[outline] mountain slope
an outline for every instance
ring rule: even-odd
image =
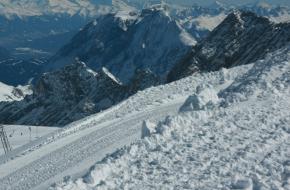
[[[0,117],[1,123],[7,123],[5,124],[15,123],[37,125],[63,125],[76,120],[105,109],[122,100],[126,95],[125,87],[118,81],[104,68],[97,73],[89,69],[82,63],[77,61],[77,62],[53,73],[47,73],[42,76],[33,89],[33,94],[25,98],[23,101],[10,103],[4,103],[0,104]]]
[[[80,179],[69,179],[50,187],[57,190],[68,189],[111,189],[122,188],[135,189],[141,187],[145,189],[169,189],[173,187],[179,189],[288,189],[290,185],[289,180],[290,173],[289,146],[290,138],[289,129],[290,116],[289,112],[290,106],[289,99],[290,87],[289,72],[290,74],[289,53],[289,47],[267,56],[264,60],[256,62],[248,72],[232,81],[231,86],[216,90],[216,86],[200,85],[194,93],[181,108],[186,107],[192,108],[185,111],[179,112],[177,116],[169,116],[157,123],[144,120],[142,128],[143,139],[111,154],[91,168],[89,172]],[[238,68],[224,69],[228,73],[232,73],[236,69],[239,73],[245,65]],[[202,76],[215,75],[221,72],[213,72]],[[218,102],[214,101],[215,97],[220,98]],[[196,108],[205,105],[200,109]],[[192,99],[193,95],[197,99]],[[236,97],[232,102],[232,97]],[[203,92],[212,92],[209,94]]]
[[[104,66],[110,70],[115,75],[123,81],[127,83],[134,74],[136,69],[150,69],[153,73],[164,77],[174,64],[178,60],[186,53],[195,42],[190,35],[186,32],[167,14],[165,10],[157,8],[143,10],[140,15],[133,12],[128,13],[129,17],[122,17],[118,14],[109,14],[99,17],[93,22],[89,24],[78,34],[51,59],[46,69],[51,70],[62,67],[76,57],[85,62],[92,68],[97,70]]]
[[[181,62],[177,64],[168,76],[168,81],[173,81],[189,75],[196,72],[201,71],[200,72],[217,70],[226,67],[226,68],[250,63],[258,60],[264,58],[267,53],[281,48],[290,43],[290,24],[288,23],[275,24],[271,22],[266,18],[257,16],[254,13],[241,11],[235,11],[228,16],[209,36],[195,46],[192,50]]]
[[[197,86],[204,84],[210,84],[214,86],[218,89],[223,89],[235,78],[248,71],[251,66],[244,66],[239,68],[234,68],[232,73],[225,70],[221,72],[212,73],[208,75],[201,75],[184,79],[171,84],[151,88],[140,92],[119,104],[109,109],[97,114],[93,115],[71,124],[54,133],[13,151],[8,157],[12,159],[8,162],[4,161],[8,159],[3,156],[0,159],[0,176],[1,190],[10,187],[14,189],[22,188],[23,190],[35,188],[38,189],[45,189],[53,183],[61,180],[66,176],[81,177],[96,161],[102,160],[106,155],[113,152],[117,149],[130,144],[141,137],[141,125],[145,119],[150,119],[158,121],[168,115],[175,115],[188,96],[194,92]],[[25,176],[25,180],[18,180]],[[11,168],[9,171],[4,168]]]
[[[289,159],[288,155],[289,149],[289,103],[288,96],[290,88],[289,77],[289,47],[270,55],[264,60],[251,64],[223,70],[191,76],[167,85],[151,88],[138,93],[127,100],[108,110],[71,124],[65,128],[29,144],[12,152],[7,162],[5,157],[0,157],[0,189],[5,189],[9,187],[13,189],[45,189],[56,182],[62,181],[54,185],[49,189],[107,189],[130,188],[135,189],[141,187],[145,189],[159,188],[195,189],[246,189],[251,187],[269,189],[287,187]],[[238,99],[234,102],[227,98],[239,93],[246,94],[247,99]],[[192,105],[202,106],[202,110],[196,109],[178,112],[180,107],[187,107],[196,108]],[[198,101],[184,101],[190,96],[196,96]],[[234,86],[244,86],[236,91],[232,90]],[[212,96],[204,97],[205,92],[211,92]],[[218,97],[220,101],[212,101],[212,97]],[[242,89],[252,89],[255,93],[245,91]],[[136,142],[142,135],[146,139]],[[146,132],[146,128],[151,130],[151,134]],[[110,156],[105,156],[109,153],[114,153]],[[128,145],[125,149],[121,147]]]
[[[155,75],[149,70],[139,70],[134,73],[133,79],[128,85],[124,85],[113,75],[105,68],[102,68],[96,72],[87,67],[85,64],[79,61],[75,61],[75,63],[69,65],[57,71],[43,74],[33,87],[33,94],[18,102],[6,102],[0,103],[0,122],[7,124],[23,124],[49,126],[63,126],[69,123],[104,110],[118,103],[139,91],[149,87],[158,85],[162,82],[159,77]]]

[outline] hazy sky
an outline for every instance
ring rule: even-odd
[[[276,5],[286,5],[290,6],[290,0],[265,0],[261,1],[257,0],[220,0],[218,1],[227,4],[234,4],[236,5],[254,3],[261,2],[265,2],[270,3]],[[211,4],[216,0],[170,0],[168,1],[180,2],[184,1],[185,2],[192,2],[205,5]]]
[[[235,5],[248,4],[260,2],[264,2],[269,3],[275,5],[285,5],[290,6],[290,0],[217,0],[220,2],[226,4],[233,4]],[[177,2],[183,4],[190,4],[195,3],[203,5],[207,5],[212,4],[216,1],[214,0],[165,0],[165,1],[177,3]],[[135,0],[130,0],[133,1]]]

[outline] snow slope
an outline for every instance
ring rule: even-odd
[[[21,86],[15,87],[7,85],[1,82],[0,83],[0,102],[4,101],[6,102],[15,101],[19,101],[23,99],[24,99],[25,96],[31,94],[32,92],[29,86]]]
[[[289,97],[290,91],[290,47],[277,52],[254,64],[252,68],[245,74],[236,78],[228,87],[217,90],[215,85],[204,84],[198,87],[196,92],[191,92],[201,100],[207,100],[207,104],[202,101],[190,99],[181,107],[187,107],[191,105],[196,105],[185,111],[181,111],[177,116],[169,117],[159,123],[153,124],[147,121],[142,128],[147,128],[147,135],[144,139],[116,152],[97,164],[82,178],[75,180],[67,178],[61,183],[55,185],[50,188],[59,190],[66,189],[167,189],[265,189],[290,189],[290,115],[289,111],[290,107]],[[215,102],[214,90],[219,97],[221,102]],[[231,69],[222,71],[226,73],[231,73],[235,71]],[[212,92],[205,97],[204,91]],[[220,83],[224,83],[229,79],[225,78]],[[200,109],[200,105],[208,105]],[[153,131],[150,135],[148,131]]]
[[[12,148],[13,149],[17,148],[34,140],[41,137],[46,135],[58,129],[59,128],[53,127],[42,127],[28,126],[10,125],[6,125],[5,128],[6,134],[7,132],[8,139]],[[2,146],[0,146],[0,155],[4,154],[4,151]],[[31,130],[31,137],[30,134],[30,128]]]
[[[141,128],[144,120],[149,119],[153,121],[157,121],[168,115],[175,115],[188,96],[195,92],[197,86],[203,84],[207,84],[215,86],[216,90],[220,90],[231,84],[234,79],[246,72],[252,66],[246,66],[238,68],[232,69],[232,73],[225,70],[219,72],[206,74],[200,74],[166,85],[151,88],[144,91],[140,92],[117,105],[101,113],[89,117],[69,125],[65,128],[16,149],[8,156],[8,163],[5,157],[0,157],[0,182],[2,185],[0,189],[44,189],[52,184],[66,176],[80,177],[85,174],[88,169],[98,161],[100,161],[108,154],[113,152],[117,149],[130,144],[141,137]]]

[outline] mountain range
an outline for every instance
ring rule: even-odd
[[[257,16],[255,13],[247,12],[235,11],[228,16],[224,21],[203,40],[200,43],[193,47],[192,51],[179,63],[174,68],[168,76],[168,81],[174,81],[192,74],[196,72],[205,72],[218,70],[222,68],[227,68],[240,65],[248,64],[264,58],[267,53],[272,52],[286,46],[286,45],[290,43],[290,23],[282,23],[276,24],[270,21],[266,18]]]
[[[43,125],[56,125],[61,126],[108,108],[118,103],[139,91],[152,86],[174,81],[198,72],[206,72],[218,70],[225,67],[232,67],[250,63],[264,58],[268,53],[284,47],[289,43],[289,23],[275,24],[268,19],[247,11],[235,11],[227,16],[222,23],[205,38],[193,46],[193,38],[189,38],[190,34],[183,29],[178,22],[169,16],[167,9],[154,8],[144,10],[139,14],[128,11],[128,15],[108,14],[100,17],[90,23],[81,31],[44,66],[50,71],[42,75],[33,88],[33,94],[28,96],[21,101],[0,103],[0,122],[9,123]]]

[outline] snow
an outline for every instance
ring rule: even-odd
[[[102,67],[102,71],[110,78],[114,81],[119,84],[123,84],[111,73],[110,73],[108,69],[104,67]]]
[[[32,94],[32,92],[29,86],[21,86],[15,87],[7,85],[1,82],[0,83],[0,102],[3,101],[19,101],[23,99],[26,95]],[[21,91],[20,94],[16,91]]]
[[[196,91],[197,93],[193,95],[189,96],[189,97],[185,102],[183,106],[182,106],[180,110],[183,111],[192,111],[208,109],[212,108],[214,105],[218,104],[219,100],[219,98],[216,91],[210,87],[206,87],[206,88],[202,86],[198,86]]]
[[[215,28],[225,19],[227,15],[226,14],[222,12],[221,14],[212,16],[213,15],[203,15],[193,19],[192,22],[196,24],[197,29],[203,30],[207,30],[211,31]]]
[[[8,157],[8,163],[6,158],[0,156],[0,182],[2,185],[0,189],[10,188],[17,189],[43,189],[47,188],[52,184],[62,180],[65,176],[69,176],[73,179],[80,177],[85,174],[96,162],[100,161],[107,155],[141,138],[141,130],[144,120],[150,120],[150,123],[158,123],[159,120],[169,115],[176,115],[188,96],[194,93],[197,86],[202,84],[211,85],[218,89],[230,85],[230,81],[248,71],[252,65],[247,66],[234,68],[231,72],[222,71],[213,73],[201,74],[189,77],[173,83],[157,87],[150,88],[144,91],[139,92],[135,95],[115,106],[107,110],[79,121],[73,123],[44,137],[40,138],[14,150]],[[160,133],[165,129],[161,126],[155,130]],[[26,180],[20,180],[25,177]]]
[[[289,100],[290,88],[290,46],[269,55],[264,59],[252,64],[213,72],[197,74],[169,84],[150,88],[140,92],[110,109],[78,121],[16,149],[6,157],[0,157],[0,189],[46,189],[50,186],[50,190],[77,189],[226,189],[281,189],[289,187],[290,164],[290,126],[290,104]],[[197,107],[199,109],[179,109],[184,106]],[[195,97],[193,102],[190,97]]]
[[[277,23],[283,23],[290,22],[290,14],[287,12],[281,12],[283,13],[279,13],[279,15],[275,16],[270,16],[269,18],[272,22]]]
[[[189,46],[193,46],[196,45],[197,41],[188,33],[184,31],[180,33],[180,38],[183,43]]]
[[[192,94],[203,94],[204,99],[217,101],[214,90],[218,90],[220,104],[205,110],[184,110],[176,115],[166,117],[155,125],[156,133],[152,128],[152,124],[146,124],[148,119],[144,119],[142,130],[144,135],[143,139],[117,151],[102,161],[97,163],[84,177],[75,180],[69,179],[54,185],[50,189],[141,189],[270,189],[289,189],[290,183],[290,147],[290,135],[289,131],[290,115],[289,111],[290,107],[289,97],[290,91],[290,47],[268,56],[252,65],[247,72],[236,76],[233,81],[226,77],[217,85],[204,85]],[[239,72],[247,66],[208,74],[213,76],[227,75],[234,72]],[[203,83],[216,83],[210,80]]]
[[[37,126],[39,127],[34,126],[30,126],[12,125],[5,125],[4,128],[6,132],[9,142],[12,148],[13,149],[17,148],[43,136],[44,136],[60,128],[55,127],[47,127]],[[3,148],[1,144],[0,149],[0,155],[4,154]],[[30,134],[30,128],[31,130],[31,137]]]
[[[138,16],[137,11],[138,13],[137,9],[131,6],[130,6],[123,1],[121,0],[112,0],[113,11],[116,12],[116,17],[120,18],[125,21],[128,20],[135,20],[137,17]],[[133,14],[134,13],[136,14]]]

